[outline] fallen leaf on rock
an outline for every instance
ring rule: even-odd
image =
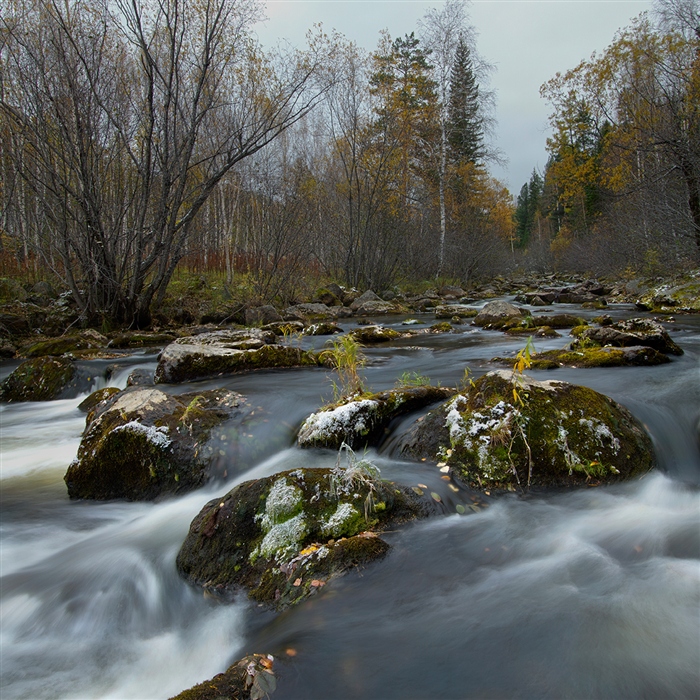
[[[454,492],[459,492],[459,488],[453,484],[451,483],[447,485],[449,486],[449,488]]]
[[[437,466],[440,466],[440,471],[443,473],[447,473],[449,470],[449,466],[445,465],[441,466],[439,465]]]
[[[418,495],[421,496],[424,494],[424,491],[420,488],[416,486],[410,488]]]
[[[421,488],[426,489],[428,488],[427,485],[420,483],[417,485]]]
[[[317,579],[313,579],[315,580],[312,580],[310,585],[313,587],[320,587],[324,586],[326,582],[322,580]]]
[[[437,502],[441,502],[441,499],[440,495],[435,492],[431,492],[431,497]]]
[[[293,648],[287,648],[285,651],[286,655],[290,657],[294,657],[297,655],[297,651]]]
[[[302,579],[301,578],[297,578],[293,583],[294,586],[297,587],[301,585],[302,581]]]

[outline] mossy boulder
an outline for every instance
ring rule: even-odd
[[[205,445],[212,429],[246,404],[242,395],[223,389],[173,396],[153,388],[134,387],[123,391],[102,402],[88,414],[86,428],[78,450],[77,459],[70,465],[64,478],[71,498],[103,500],[110,499],[153,500],[164,495],[184,493],[200,486],[209,478],[208,468],[213,457]]]
[[[135,348],[164,346],[174,341],[174,335],[170,333],[142,332],[127,332],[120,333],[112,337],[108,344],[108,348],[121,349],[131,349]]]
[[[538,382],[525,376],[514,379],[512,372],[503,370],[488,373],[479,379],[465,392],[454,397],[432,412],[416,425],[404,443],[403,453],[416,457],[440,460],[449,464],[453,476],[475,488],[489,490],[524,490],[531,487],[569,487],[620,481],[643,474],[656,466],[651,439],[629,411],[607,397],[586,387],[556,381]],[[521,401],[515,401],[514,390]]]
[[[639,308],[657,313],[700,313],[700,271],[696,271],[684,278],[675,282],[662,284],[650,289],[638,299],[636,303]]]
[[[121,390],[116,387],[106,387],[93,392],[82,401],[78,406],[79,410],[85,413],[89,413],[105,403]]]
[[[402,334],[393,329],[378,325],[369,325],[350,330],[350,335],[359,343],[365,345],[377,344],[390,341],[402,337]]]
[[[7,402],[48,401],[60,398],[68,398],[79,393],[77,382],[78,374],[74,365],[68,358],[40,357],[23,362],[5,379],[0,387],[0,400]]]
[[[462,318],[473,318],[477,316],[479,312],[477,309],[469,306],[458,304],[452,304],[448,305],[440,305],[435,308],[435,313],[436,319],[451,319],[455,317]]]
[[[267,606],[280,609],[290,606],[314,593],[330,580],[357,566],[363,566],[385,555],[390,546],[376,535],[383,530],[431,513],[431,506],[410,490],[379,479],[376,468],[365,462],[358,462],[353,459],[347,469],[297,469],[240,484],[224,496],[210,501],[193,521],[186,539],[177,557],[177,569],[187,581],[217,595],[227,597],[244,588],[253,599]]]
[[[167,346],[160,353],[154,379],[155,383],[177,383],[196,380],[220,375],[257,369],[304,366],[315,366],[319,364],[318,356],[312,352],[304,351],[296,347],[275,344],[275,333],[268,331],[264,332],[251,328],[249,331],[220,331],[191,337],[181,338]]]
[[[333,320],[338,317],[338,312],[332,309],[325,304],[319,303],[302,303],[287,308],[282,315],[284,320],[291,321],[301,321],[305,323],[326,320]]]
[[[94,350],[104,348],[108,345],[108,339],[101,334],[93,330],[88,330],[81,333],[70,335],[46,339],[32,344],[26,347],[21,350],[21,355],[29,358],[45,356],[59,356],[83,350]]]
[[[276,680],[273,669],[274,659],[271,655],[250,654],[231,665],[224,673],[218,674],[212,678],[174,696],[169,700],[242,700],[267,698],[276,689]]]
[[[523,318],[526,314],[525,310],[510,303],[498,300],[489,302],[478,312],[473,321],[474,325],[490,329],[499,329],[508,325],[512,326],[521,322]]]
[[[320,322],[315,324],[313,324],[303,329],[303,334],[309,336],[318,336],[338,334],[343,332],[343,330],[338,324],[330,322]]]
[[[670,337],[668,333],[661,324],[654,320],[645,318],[634,318],[599,327],[586,328],[579,336],[581,343],[587,342],[602,346],[624,347],[641,346],[649,347],[661,353],[677,355],[682,355],[683,351]]]
[[[372,394],[323,409],[309,416],[302,425],[299,431],[297,441],[301,447],[328,447],[337,449],[344,443],[353,448],[374,444],[384,436],[386,427],[393,419],[445,399],[455,393],[455,389],[424,385],[415,387],[402,387],[383,392]]]
[[[587,368],[602,367],[643,366],[654,366],[671,362],[667,356],[651,348],[643,346],[635,346],[623,348],[603,347],[583,347],[572,349],[567,348],[547,351],[531,355],[531,369],[538,370],[562,367]],[[496,357],[491,361],[501,364],[513,366],[515,359],[511,358]]]

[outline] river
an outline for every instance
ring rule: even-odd
[[[155,503],[69,501],[62,478],[77,450],[86,417],[77,408],[82,398],[1,406],[0,626],[1,698],[161,700],[212,676],[246,653],[273,653],[279,685],[273,700],[520,698],[696,698],[700,696],[700,457],[698,445],[700,410],[700,317],[681,316],[666,326],[686,354],[656,368],[563,369],[531,375],[585,384],[623,403],[645,424],[655,443],[661,468],[640,480],[611,487],[474,501],[473,494],[448,490],[434,464],[407,462],[396,455],[401,436],[415,416],[399,421],[379,448],[368,453],[384,477],[409,485],[422,483],[443,496],[444,514],[388,534],[392,550],[384,560],[332,582],[320,594],[279,615],[260,609],[242,595],[230,605],[218,604],[180,580],[174,559],[192,520],[206,502],[242,481],[297,467],[333,466],[337,455],[327,450],[300,450],[293,445],[295,430],[304,418],[332,395],[328,371],[314,368],[257,372],[165,389],[177,392],[225,386],[246,395],[256,407],[257,420],[224,426],[218,457],[228,478],[188,495]],[[525,341],[464,325],[454,334],[414,337],[367,350],[366,382],[374,391],[391,387],[404,371],[414,371],[446,386],[459,382],[467,365],[475,377],[490,369],[488,358],[517,351]],[[156,355],[140,353],[121,359],[107,380],[109,361],[88,362],[95,387],[124,385],[132,368],[155,369]],[[568,337],[534,342],[537,351],[565,345]],[[616,317],[638,315],[631,306],[618,305],[609,312]],[[319,347],[326,338],[305,338],[304,347]],[[464,516],[455,513],[456,504],[475,505]],[[1,380],[18,361],[0,366]]]

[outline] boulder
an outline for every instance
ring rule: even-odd
[[[331,335],[343,332],[343,329],[335,323],[325,322],[322,322],[314,324],[307,327],[303,330],[303,334],[309,336],[316,336]]]
[[[329,307],[339,304],[342,291],[338,294],[332,291],[328,288],[321,288],[314,293],[313,302],[318,303],[324,304]]]
[[[647,290],[636,302],[638,307],[645,310],[650,310],[659,313],[700,313],[700,275],[697,271],[674,283],[660,285]]]
[[[219,375],[257,369],[314,365],[318,365],[318,358],[314,353],[303,351],[299,348],[275,344],[276,337],[274,332],[255,329],[247,329],[242,331],[218,331],[180,338],[164,348],[160,354],[155,374],[155,383],[177,383],[196,380]]]
[[[353,302],[350,304],[350,308],[354,311],[358,311],[359,307],[368,302],[381,302],[383,301],[376,293],[371,290],[367,290],[361,295],[355,298]]]
[[[270,305],[262,305],[262,306],[247,308],[245,311],[245,322],[247,326],[264,325],[284,320],[274,306]]]
[[[143,368],[137,368],[130,373],[127,379],[127,386],[152,386],[154,383],[154,371]]]
[[[447,297],[460,298],[465,295],[465,291],[461,287],[446,285],[439,289],[438,294],[442,297]]]
[[[486,328],[500,328],[504,326],[509,322],[514,322],[518,321],[526,314],[525,310],[510,303],[498,300],[487,303],[478,313],[475,317],[473,323],[478,326]]]
[[[68,398],[79,395],[80,390],[77,384],[78,374],[74,365],[68,358],[41,357],[28,360],[19,365],[0,385],[0,401],[7,402],[46,401],[60,398]]]
[[[266,698],[276,689],[276,679],[273,669],[274,659],[273,655],[250,654],[231,665],[224,673],[220,673],[212,678],[174,696],[169,700],[228,700],[248,698],[259,700]]]
[[[301,321],[305,323],[313,321],[324,320],[334,320],[338,315],[326,305],[321,303],[301,303],[287,308],[283,313],[283,319],[286,321]]]
[[[48,339],[34,343],[21,351],[22,356],[30,358],[34,357],[49,356],[58,356],[79,350],[92,349],[100,349],[106,347],[109,341],[106,337],[90,329],[77,334]]]
[[[602,346],[624,347],[643,346],[650,347],[662,353],[677,355],[682,355],[683,351],[670,337],[667,331],[655,320],[644,318],[633,318],[597,328],[587,328],[580,334],[580,339]]]
[[[303,333],[305,326],[303,322],[299,321],[280,321],[264,325],[261,330],[274,332],[275,336],[281,336],[290,335],[296,333]]]
[[[117,349],[129,349],[136,348],[165,346],[174,340],[174,334],[170,333],[161,333],[138,331],[136,332],[128,332],[117,334],[108,342],[107,347]]]
[[[376,344],[393,340],[402,337],[402,334],[392,329],[377,325],[369,325],[351,330],[350,335],[359,343],[365,345]]]
[[[435,308],[435,313],[436,319],[451,319],[455,317],[464,318],[471,318],[476,317],[479,311],[475,308],[459,304],[454,304],[452,305],[440,305]]]
[[[133,387],[125,390],[100,403],[88,414],[86,428],[78,450],[77,459],[70,465],[64,478],[71,498],[105,500],[110,499],[153,500],[164,495],[183,493],[201,486],[210,476],[207,471],[213,457],[204,445],[212,429],[246,404],[242,396],[226,389],[217,389],[194,394],[170,395],[156,388]]]
[[[346,401],[338,405],[330,406],[310,415],[303,423],[298,433],[297,442],[302,447],[326,447],[338,449],[344,443],[354,448],[375,444],[384,436],[386,428],[393,419],[445,399],[455,393],[455,389],[424,385],[413,387],[403,387],[369,395],[359,399]]]
[[[240,589],[246,590],[251,598],[268,607],[283,609],[315,593],[332,579],[357,566],[363,566],[385,555],[390,546],[377,535],[383,530],[395,528],[397,524],[428,515],[433,507],[418,497],[413,491],[379,479],[377,468],[365,461],[357,461],[354,456],[347,469],[297,469],[240,484],[224,496],[210,501],[193,521],[176,561],[178,571],[188,582],[227,599]]]
[[[82,412],[89,413],[105,403],[121,390],[116,387],[104,387],[93,392],[88,396],[78,405],[78,409]]]
[[[531,369],[555,369],[563,366],[578,368],[636,366],[653,366],[671,362],[667,356],[649,347],[641,346],[633,346],[624,348],[602,347],[567,348],[536,353],[531,356]],[[492,362],[513,366],[515,358],[507,358],[495,357]]]
[[[431,412],[413,428],[403,447],[404,453],[415,457],[439,460],[449,465],[451,473],[474,488],[489,490],[524,490],[531,487],[569,487],[621,481],[644,473],[656,466],[651,438],[629,411],[607,397],[586,387],[555,381],[539,382],[506,370],[489,373],[475,381],[471,387]]]
[[[404,312],[405,310],[402,306],[394,302],[380,300],[376,301],[371,300],[364,302],[358,306],[354,306],[358,303],[354,302],[351,308],[355,307],[355,313],[359,316],[372,316],[392,314],[398,314]]]

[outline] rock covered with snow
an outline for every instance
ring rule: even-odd
[[[165,495],[186,492],[203,484],[211,476],[208,470],[212,455],[206,444],[211,429],[245,405],[244,397],[231,391],[222,389],[172,396],[156,388],[133,387],[118,393],[96,404],[87,417],[87,424],[78,451],[77,459],[70,465],[64,478],[71,498],[149,500]]]
[[[607,397],[586,387],[555,381],[539,382],[506,370],[485,374],[467,390],[453,397],[416,424],[404,442],[403,454],[436,460],[450,466],[451,472],[474,488],[487,489],[524,490],[530,487],[572,486],[620,481],[646,472],[656,464],[651,439],[629,411]]]
[[[280,609],[290,606],[315,593],[331,580],[354,567],[363,566],[385,555],[390,546],[378,536],[381,531],[435,511],[436,505],[420,498],[411,490],[380,479],[377,468],[367,462],[358,461],[351,451],[347,467],[337,466],[333,469],[297,469],[240,484],[224,496],[210,501],[193,521],[188,535],[177,557],[177,569],[190,582],[217,596],[228,597],[242,587],[255,600],[269,607]]]
[[[393,419],[445,399],[455,393],[455,389],[423,385],[425,386],[403,387],[354,399],[348,399],[341,403],[327,407],[309,416],[302,425],[298,434],[298,444],[302,447],[328,447],[338,449],[344,443],[353,448],[376,444],[384,434],[386,428]]]

